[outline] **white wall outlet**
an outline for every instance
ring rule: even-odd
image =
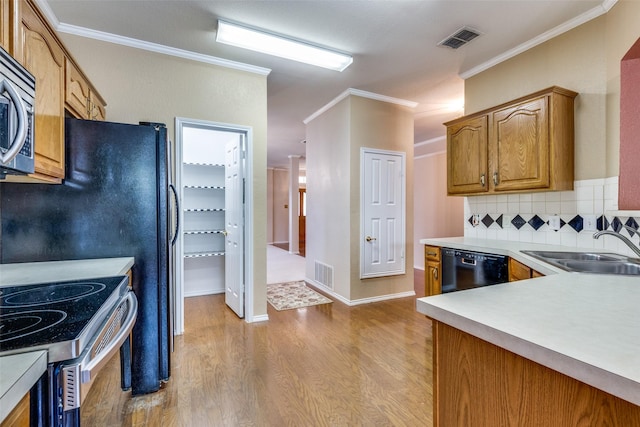
[[[502,228],[504,229],[509,228],[513,225],[511,223],[512,219],[512,216],[510,215],[503,215],[502,222]]]
[[[548,224],[551,229],[557,232],[560,228],[560,216],[558,215],[550,215],[548,219]]]
[[[472,223],[473,227],[477,227],[480,223],[480,214],[473,214],[472,217]]]
[[[597,229],[597,222],[596,215],[583,215],[583,231],[596,231]]]

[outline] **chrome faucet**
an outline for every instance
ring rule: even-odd
[[[636,254],[639,259],[640,257],[640,247],[636,246],[630,239],[618,232],[610,230],[603,230],[597,232],[593,234],[593,238],[596,239],[603,235],[611,235],[615,236],[621,240]],[[627,230],[640,236],[640,232],[632,227],[623,224],[622,227],[626,228]]]

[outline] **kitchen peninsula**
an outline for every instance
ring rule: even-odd
[[[551,248],[543,245],[465,238],[448,239],[424,239],[419,243],[445,247],[492,252],[509,256],[547,274],[543,277],[417,299],[417,310],[432,319],[434,350],[434,426],[468,425],[481,426],[514,425],[556,426],[601,425],[640,426],[640,282],[639,277],[560,272],[522,253],[522,249]]]

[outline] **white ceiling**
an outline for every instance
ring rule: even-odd
[[[84,29],[99,31],[205,55],[271,69],[268,80],[268,166],[287,167],[289,155],[304,155],[305,119],[349,88],[415,102],[415,142],[422,152],[441,145],[445,130],[441,123],[461,115],[461,110],[451,106],[463,102],[463,78],[606,12],[617,0],[288,0],[162,1],[66,0],[39,0],[58,31],[89,34]],[[354,63],[341,73],[215,43],[215,34],[218,18],[245,24],[350,53],[354,56]],[[481,36],[456,51],[436,45],[465,24],[482,32]]]

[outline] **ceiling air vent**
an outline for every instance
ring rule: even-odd
[[[456,32],[438,43],[438,45],[448,47],[453,49],[457,49],[462,46],[466,44],[480,35],[480,32],[470,27],[465,26],[456,31]]]

